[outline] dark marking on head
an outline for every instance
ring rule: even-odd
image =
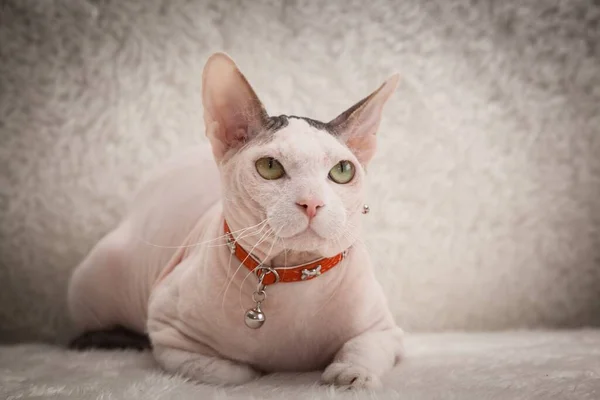
[[[304,120],[306,122],[311,126],[315,128],[320,130],[324,130],[329,132],[329,128],[328,124],[321,121],[315,120],[310,118],[292,115],[290,115],[286,118],[291,118]]]
[[[314,128],[325,131],[331,134],[335,134],[335,133],[331,126],[327,123],[306,117],[304,117],[293,115],[281,115],[277,116],[270,116],[267,121],[265,125],[266,130],[271,132],[275,132],[288,126],[290,119],[297,119],[305,121],[308,125]]]
[[[274,132],[281,129],[285,127],[289,124],[289,122],[286,116],[282,115],[278,116],[270,116],[267,121],[265,125],[265,128],[267,131]]]

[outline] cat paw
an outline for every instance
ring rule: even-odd
[[[190,352],[160,345],[155,345],[153,352],[155,358],[165,371],[185,377],[201,383],[221,385],[240,385],[259,378],[262,374],[248,365],[231,360],[221,358],[212,356],[206,356],[199,353]]]
[[[377,388],[381,386],[380,379],[374,374],[362,367],[348,363],[335,362],[328,366],[322,375],[323,382],[345,388],[350,389]]]

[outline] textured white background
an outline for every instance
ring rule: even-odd
[[[118,221],[139,178],[166,157],[204,140],[199,77],[208,54],[222,49],[234,57],[272,114],[289,113],[327,120],[365,95],[395,70],[402,74],[403,83],[387,108],[380,133],[380,152],[370,169],[371,207],[365,237],[398,323],[409,330],[494,329],[513,327],[599,325],[600,316],[600,4],[591,0],[534,1],[390,0],[313,2],[309,1],[185,1],[0,0],[0,286],[0,340],[34,339],[61,340],[69,334],[63,295],[69,274],[90,247]]]

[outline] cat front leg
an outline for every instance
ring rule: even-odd
[[[193,352],[159,345],[154,345],[153,352],[155,358],[164,370],[171,373],[181,375],[201,383],[216,384],[229,384],[236,385],[245,383],[258,378],[261,374],[248,365],[225,359],[214,356],[208,356]]]
[[[322,375],[322,380],[327,383],[349,388],[375,388],[381,385],[380,379],[382,375],[394,366],[400,359],[403,347],[402,343],[403,333],[400,328],[396,327],[387,330],[366,332],[346,342],[336,355],[333,362],[327,367]]]
[[[180,305],[177,300],[178,296],[173,293],[178,291],[176,286],[166,285],[154,292],[150,302],[147,328],[152,345],[153,355],[158,364],[167,372],[184,376],[197,382],[213,384],[241,384],[258,378],[261,374],[249,365],[223,358],[209,346],[204,344],[187,334],[182,332],[181,328],[187,325],[174,315]]]

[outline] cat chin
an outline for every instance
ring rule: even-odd
[[[282,238],[284,241],[286,249],[294,251],[309,252],[315,252],[324,255],[332,255],[344,250],[343,243],[339,240],[334,239],[321,236],[321,235],[310,227],[296,234],[286,238]]]

